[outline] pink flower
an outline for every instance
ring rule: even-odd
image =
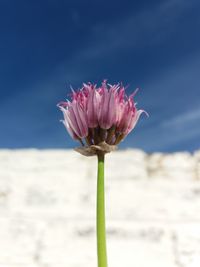
[[[116,145],[122,140],[133,130],[139,119],[140,115],[144,112],[148,115],[144,110],[137,110],[134,100],[135,93],[128,97],[125,93],[125,89],[123,85],[120,84],[114,85],[107,84],[104,80],[99,88],[90,83],[84,84],[82,88],[76,92],[72,90],[72,96],[71,101],[61,102],[57,105],[63,113],[64,117],[63,123],[70,135],[73,139],[81,141],[82,145],[85,145],[85,141],[88,146],[97,145],[102,142],[104,142],[109,145]]]

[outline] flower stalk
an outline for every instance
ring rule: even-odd
[[[117,149],[117,145],[126,138],[126,137],[135,127],[142,113],[146,113],[148,115],[144,110],[138,110],[133,99],[137,91],[137,90],[129,96],[126,95],[125,88],[121,83],[113,85],[108,84],[106,80],[104,80],[100,87],[91,83],[83,84],[82,88],[76,91],[72,89],[71,100],[63,101],[58,104],[58,106],[62,112],[64,117],[62,121],[70,136],[81,143],[81,147],[74,148],[75,150],[85,156],[97,156],[98,160],[97,185],[97,195],[96,220],[98,267],[107,267],[106,236],[105,213],[104,172],[104,160],[105,154]]]
[[[97,238],[97,251],[98,263],[98,267],[107,267],[107,261],[106,240],[106,234],[105,213],[105,201],[104,174],[104,160],[105,156],[104,153],[100,152],[97,154],[98,162],[97,185],[97,211],[96,218]]]

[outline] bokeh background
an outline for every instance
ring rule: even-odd
[[[79,144],[71,139],[60,121],[62,114],[56,106],[58,102],[70,97],[70,85],[75,89],[81,87],[83,82],[91,82],[99,84],[106,78],[110,84],[121,82],[128,86],[127,94],[132,93],[136,88],[140,88],[135,98],[139,108],[144,109],[149,113],[150,117],[142,115],[135,129],[120,145],[121,149],[106,156],[106,175],[105,184],[108,260],[109,266],[118,267],[200,267],[200,152],[199,148],[200,124],[200,0],[194,0],[100,0],[0,0],[0,267],[97,267],[96,246],[96,173],[97,163],[95,157],[86,158],[70,149]]]
[[[148,152],[186,150],[193,151],[199,148],[200,122],[200,36],[199,32],[200,24],[200,2],[196,0],[129,1],[125,1],[53,0],[40,1],[36,0],[0,0],[0,133],[0,148],[72,148],[75,144],[70,138],[59,120],[63,117],[55,105],[70,96],[70,85],[74,88],[80,88],[83,82],[89,81],[100,84],[103,79],[108,79],[109,83],[116,83],[121,81],[128,86],[127,94],[139,86],[140,90],[136,97],[139,107],[148,111],[150,118],[143,117],[138,124],[134,132],[121,144],[121,148],[130,147],[136,147],[141,148]]]

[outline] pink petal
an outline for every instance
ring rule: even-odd
[[[97,109],[98,111],[97,102],[96,95],[97,93],[95,89],[92,89],[89,94],[88,96],[87,111],[88,123],[88,127],[93,128],[97,127],[98,123]]]
[[[148,113],[147,115],[146,111],[142,110],[138,110],[135,115],[130,122],[130,123],[127,130],[126,134],[128,134],[133,130],[137,123],[142,113],[145,113],[148,117]]]
[[[109,94],[108,112],[107,119],[107,129],[108,129],[114,125],[115,125],[116,121],[116,116],[117,114],[116,109],[116,105],[115,94],[114,96],[115,91],[110,89]]]
[[[72,137],[72,138],[77,139],[78,135],[73,123],[72,122],[69,115],[69,111],[64,108],[61,106],[60,105],[60,110],[63,112],[64,120],[62,120],[62,121],[69,133]]]
[[[67,130],[69,134],[72,138],[76,140],[79,139],[78,136],[77,136],[69,125],[67,121],[65,120],[61,120],[62,124],[63,123]]]
[[[83,113],[82,115],[82,111],[78,103],[77,102],[73,102],[72,105],[72,110],[71,115],[73,115],[72,118],[74,118],[74,125],[76,125],[76,129],[79,134],[77,135],[81,138],[82,138],[86,137],[88,133],[87,130],[87,126]]]

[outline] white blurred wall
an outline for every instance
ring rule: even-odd
[[[95,216],[96,210],[96,157],[86,158],[71,150],[0,150],[0,267],[97,267],[96,258]],[[185,153],[166,154],[156,153],[149,155],[139,150],[127,150],[112,153],[106,156],[106,202],[108,257],[109,267],[196,267],[200,267],[200,151],[193,154]]]

